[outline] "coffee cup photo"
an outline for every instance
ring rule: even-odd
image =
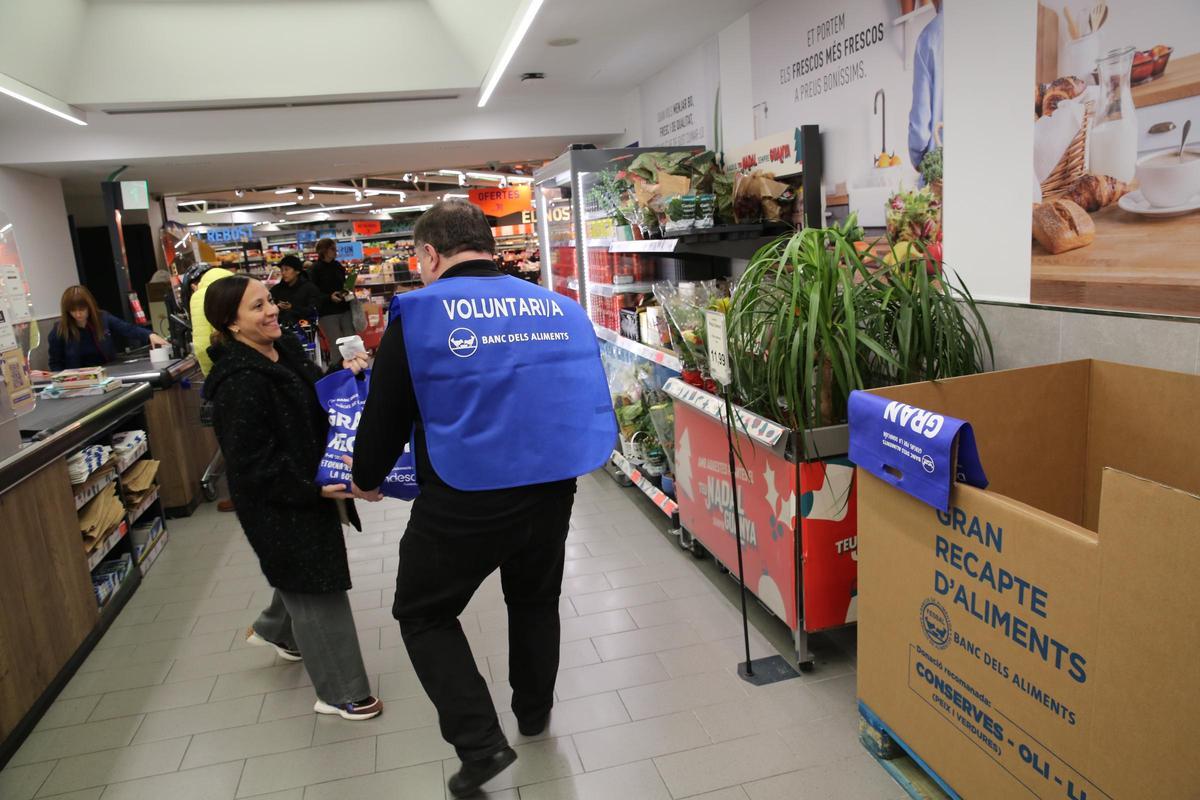
[[[1186,205],[1200,193],[1200,147],[1185,148],[1181,154],[1175,147],[1143,156],[1137,161],[1136,174],[1142,194],[1153,207],[1166,208]]]

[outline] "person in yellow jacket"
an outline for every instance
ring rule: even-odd
[[[192,337],[193,351],[200,365],[203,374],[207,376],[213,366],[207,351],[211,343],[212,329],[204,313],[204,299],[207,287],[217,280],[235,275],[233,271],[220,267],[211,267],[201,277],[191,296],[189,304],[189,312],[192,325]]]
[[[221,279],[234,276],[236,272],[220,267],[210,267],[202,276],[193,290],[189,303],[189,313],[192,326],[192,338],[193,352],[199,363],[203,375],[207,376],[211,370],[213,365],[207,349],[211,346],[212,328],[204,312],[204,301],[207,288],[213,283]],[[223,499],[218,502],[218,510],[222,512],[233,512],[235,507],[231,499]]]

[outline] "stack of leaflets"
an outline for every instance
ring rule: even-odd
[[[89,476],[110,459],[113,449],[104,445],[92,445],[74,453],[68,459],[68,467],[71,483],[77,485],[86,481]]]
[[[89,367],[65,370],[52,375],[51,384],[42,390],[41,396],[50,399],[102,395],[120,388],[122,384],[121,379],[108,376],[104,367]]]

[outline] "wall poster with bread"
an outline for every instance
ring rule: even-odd
[[[1033,227],[1031,302],[1038,304],[1200,317],[1200,3],[1195,0],[1040,0],[1037,21],[1036,80],[1034,88]]]

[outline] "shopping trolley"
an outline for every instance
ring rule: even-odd
[[[201,480],[201,488],[204,499],[210,502],[216,500],[218,496],[218,490],[217,485],[225,470],[225,461],[221,450],[219,446],[206,468]],[[199,421],[202,427],[213,427],[213,403],[205,398],[201,403],[199,410]]]
[[[295,321],[282,325],[284,331],[292,333],[299,341],[311,360],[319,367],[324,368],[323,345],[323,336],[315,319],[300,318]]]

